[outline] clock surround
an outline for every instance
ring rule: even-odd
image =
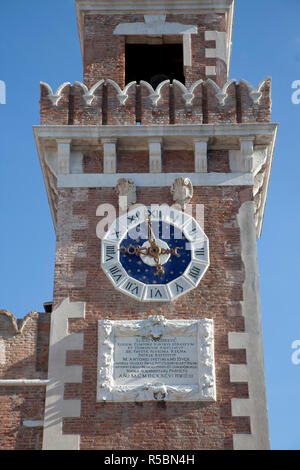
[[[141,302],[165,302],[175,300],[198,286],[209,266],[209,240],[197,221],[189,214],[167,205],[157,206],[138,206],[119,217],[112,223],[102,241],[102,268],[116,289],[129,296]]]

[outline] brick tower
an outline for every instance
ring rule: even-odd
[[[19,447],[53,449],[269,449],[257,262],[256,239],[260,236],[277,129],[277,125],[270,123],[270,78],[262,80],[256,89],[245,80],[228,80],[234,7],[234,0],[75,0],[84,69],[84,82],[64,83],[55,93],[48,84],[41,83],[41,125],[33,128],[57,237],[54,290],[52,313],[30,314],[21,328],[7,311],[0,316],[1,348],[12,342],[16,354],[0,364],[6,396],[20,396],[39,407],[38,422],[34,425],[33,416],[18,415]],[[11,367],[23,351],[26,334],[33,363],[21,370]],[[172,243],[161,232],[166,227],[171,230]]]

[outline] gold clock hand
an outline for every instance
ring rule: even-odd
[[[162,248],[161,250],[161,254],[164,255],[169,254],[177,256],[175,257],[180,257],[180,254],[178,252],[179,249],[181,249],[181,247],[177,247],[173,249],[168,249]]]
[[[165,270],[161,264],[160,263],[159,257],[154,257],[154,259],[156,263],[156,271],[155,275],[158,276],[160,274],[165,274]]]
[[[122,247],[118,250],[122,253],[126,254],[139,256],[140,254],[147,255],[148,255],[148,248],[139,246],[140,245],[134,246],[135,245],[130,245],[127,247]]]

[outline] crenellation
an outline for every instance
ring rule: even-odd
[[[1,380],[32,379],[36,379],[43,378],[47,372],[47,344],[49,336],[49,328],[50,322],[49,315],[45,313],[40,314],[34,311],[25,316],[24,318],[19,320],[11,313],[3,309],[0,313],[0,343],[1,349],[0,372]],[[41,357],[39,353],[43,350]],[[46,354],[46,363],[44,356]]]
[[[239,83],[239,94],[241,118],[241,123],[252,122],[270,122],[271,118],[271,78],[269,77],[260,82],[257,88],[254,88],[250,83],[245,80],[241,80]]]
[[[169,80],[161,82],[154,90],[150,83],[143,81],[139,84],[131,82],[121,89],[117,83],[110,79],[99,79],[89,90],[84,83],[75,82],[73,86],[64,85],[60,93],[54,95],[46,84],[41,84],[41,124],[104,125],[133,125],[138,122],[144,125],[154,124],[209,123],[225,122],[234,123],[270,122],[271,106],[271,78],[266,78],[255,88],[244,80],[230,80],[221,88],[211,79],[196,81],[189,87],[175,79],[171,84]]]
[[[106,80],[107,96],[107,119],[106,123],[109,125],[135,125],[137,120],[136,111],[137,93],[137,89],[136,82],[131,82],[122,90],[117,83],[112,80]]]
[[[51,123],[55,124],[68,125],[69,123],[70,91],[71,87],[70,83],[65,83],[59,87],[56,93],[54,94],[51,88],[47,83],[41,82],[40,85],[40,108],[41,124],[47,124]]]

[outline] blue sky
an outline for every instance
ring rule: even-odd
[[[300,148],[300,106],[292,103],[292,82],[300,79],[300,0],[238,0],[236,5],[230,78],[245,79],[256,86],[264,77],[272,76],[272,98],[273,102],[272,121],[280,124],[276,147],[262,235],[258,243],[267,392],[272,449],[300,449],[300,365],[294,365],[291,360],[293,342],[300,339],[300,259],[299,252],[300,230],[299,202]],[[77,29],[74,0],[54,0],[50,2],[17,0],[13,2],[2,2],[0,9],[0,80],[5,81],[7,89],[7,103],[0,106],[0,209],[1,219],[0,242],[0,308],[7,309],[20,318],[32,310],[43,311],[43,303],[52,299],[55,244],[54,231],[31,126],[39,123],[39,81],[46,81],[56,90],[62,82],[82,80],[82,64]]]

